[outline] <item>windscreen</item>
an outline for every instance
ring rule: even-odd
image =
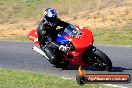
[[[70,24],[65,28],[64,33],[65,33],[73,37],[74,37],[79,34],[80,34],[80,30],[78,29],[74,26]]]

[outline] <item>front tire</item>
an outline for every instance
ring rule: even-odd
[[[104,53],[98,49],[97,49],[93,52],[94,58],[93,58],[95,62],[94,66],[99,70],[104,71],[106,70],[109,71],[113,70],[112,69],[112,63],[108,56]]]

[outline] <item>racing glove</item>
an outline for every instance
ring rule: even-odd
[[[60,50],[64,52],[68,52],[70,49],[70,47],[62,45],[59,46],[59,50]]]

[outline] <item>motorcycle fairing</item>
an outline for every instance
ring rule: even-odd
[[[38,37],[37,30],[35,29],[31,31],[27,36],[36,46],[39,46]]]

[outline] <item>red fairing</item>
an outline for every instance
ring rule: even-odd
[[[87,65],[89,64],[86,64],[83,62],[82,55],[87,49],[89,47],[93,44],[93,39],[92,32],[89,30],[85,28],[81,28],[83,29],[80,29],[81,33],[81,35],[76,37],[77,38],[73,38],[69,36],[64,37],[66,38],[66,39],[71,41],[75,47],[75,51],[70,52],[68,53],[74,56],[74,58],[73,59],[69,59],[70,64],[75,65],[89,66]]]
[[[91,46],[92,46],[93,42],[93,38],[92,33],[91,31],[85,28],[80,28],[79,26],[75,26],[81,31],[81,34],[77,36],[74,38],[73,38],[69,36],[65,36],[66,39],[72,42],[75,48],[75,50],[73,51],[68,52],[67,54],[69,54],[73,56],[73,58],[67,58],[69,59],[65,58],[66,59],[68,60],[70,65],[78,65],[85,66],[89,66],[89,64],[86,64],[83,60],[82,56],[85,51]],[[37,46],[39,46],[38,39],[38,37],[37,30],[33,30],[26,36],[33,42],[35,42],[33,43]]]
[[[27,36],[36,46],[39,46],[38,38],[37,29],[36,31],[35,29],[31,31]]]

